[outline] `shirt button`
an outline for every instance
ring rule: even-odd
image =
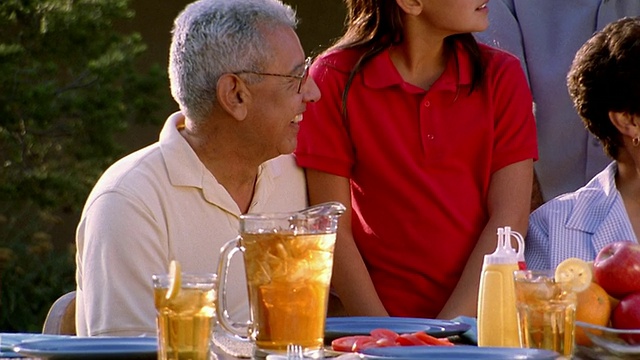
[[[435,138],[435,136],[431,134],[428,134],[427,137],[428,140],[434,140]]]
[[[426,107],[430,107],[430,102],[429,101],[425,101],[424,106]]]

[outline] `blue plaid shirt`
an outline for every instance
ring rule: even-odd
[[[615,178],[617,171],[617,165],[614,161],[592,179],[588,184],[574,192],[558,196],[543,205],[530,215],[528,231],[525,243],[525,260],[529,269],[553,269],[563,260],[570,257],[576,257],[588,261],[594,260],[598,252],[607,244],[622,240],[637,242],[636,238],[622,199],[616,187]]]

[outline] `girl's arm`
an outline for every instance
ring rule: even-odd
[[[458,283],[447,302],[437,317],[441,319],[451,319],[457,316],[462,315],[475,317],[477,313],[477,304],[480,275],[485,254],[491,253],[495,250],[497,242],[497,228],[507,226],[525,236],[527,228],[533,179],[533,159],[528,159],[507,166],[495,172],[492,176],[489,188],[487,205],[490,218],[469,258]]]
[[[331,201],[338,201],[346,206],[346,210],[339,220],[336,245],[335,246],[332,285],[339,296],[348,314],[352,316],[389,316],[378,296],[361,255],[355,243],[351,229],[351,200],[349,179],[347,178],[306,168],[310,205]]]

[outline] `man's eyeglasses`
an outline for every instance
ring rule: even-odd
[[[302,86],[305,84],[309,74],[309,69],[312,63],[312,59],[313,58],[309,57],[305,60],[303,73],[300,75],[278,74],[272,73],[267,73],[251,71],[245,70],[232,73],[238,75],[243,73],[263,76],[273,76],[291,78],[298,79],[299,81],[297,91],[300,95]]]

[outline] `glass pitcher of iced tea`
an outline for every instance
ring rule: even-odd
[[[218,270],[219,284],[217,313],[219,322],[223,329],[235,335],[249,338],[254,344],[254,357],[261,358],[274,353],[285,353],[288,344],[302,345],[305,355],[321,358],[324,341],[324,328],[333,262],[333,254],[339,216],[345,211],[345,207],[336,201],[313,206],[299,212],[287,213],[246,214],[240,217],[239,237],[222,246]],[[233,324],[227,313],[226,298],[227,274],[231,257],[238,252],[243,254],[250,308],[250,322],[247,328]]]

